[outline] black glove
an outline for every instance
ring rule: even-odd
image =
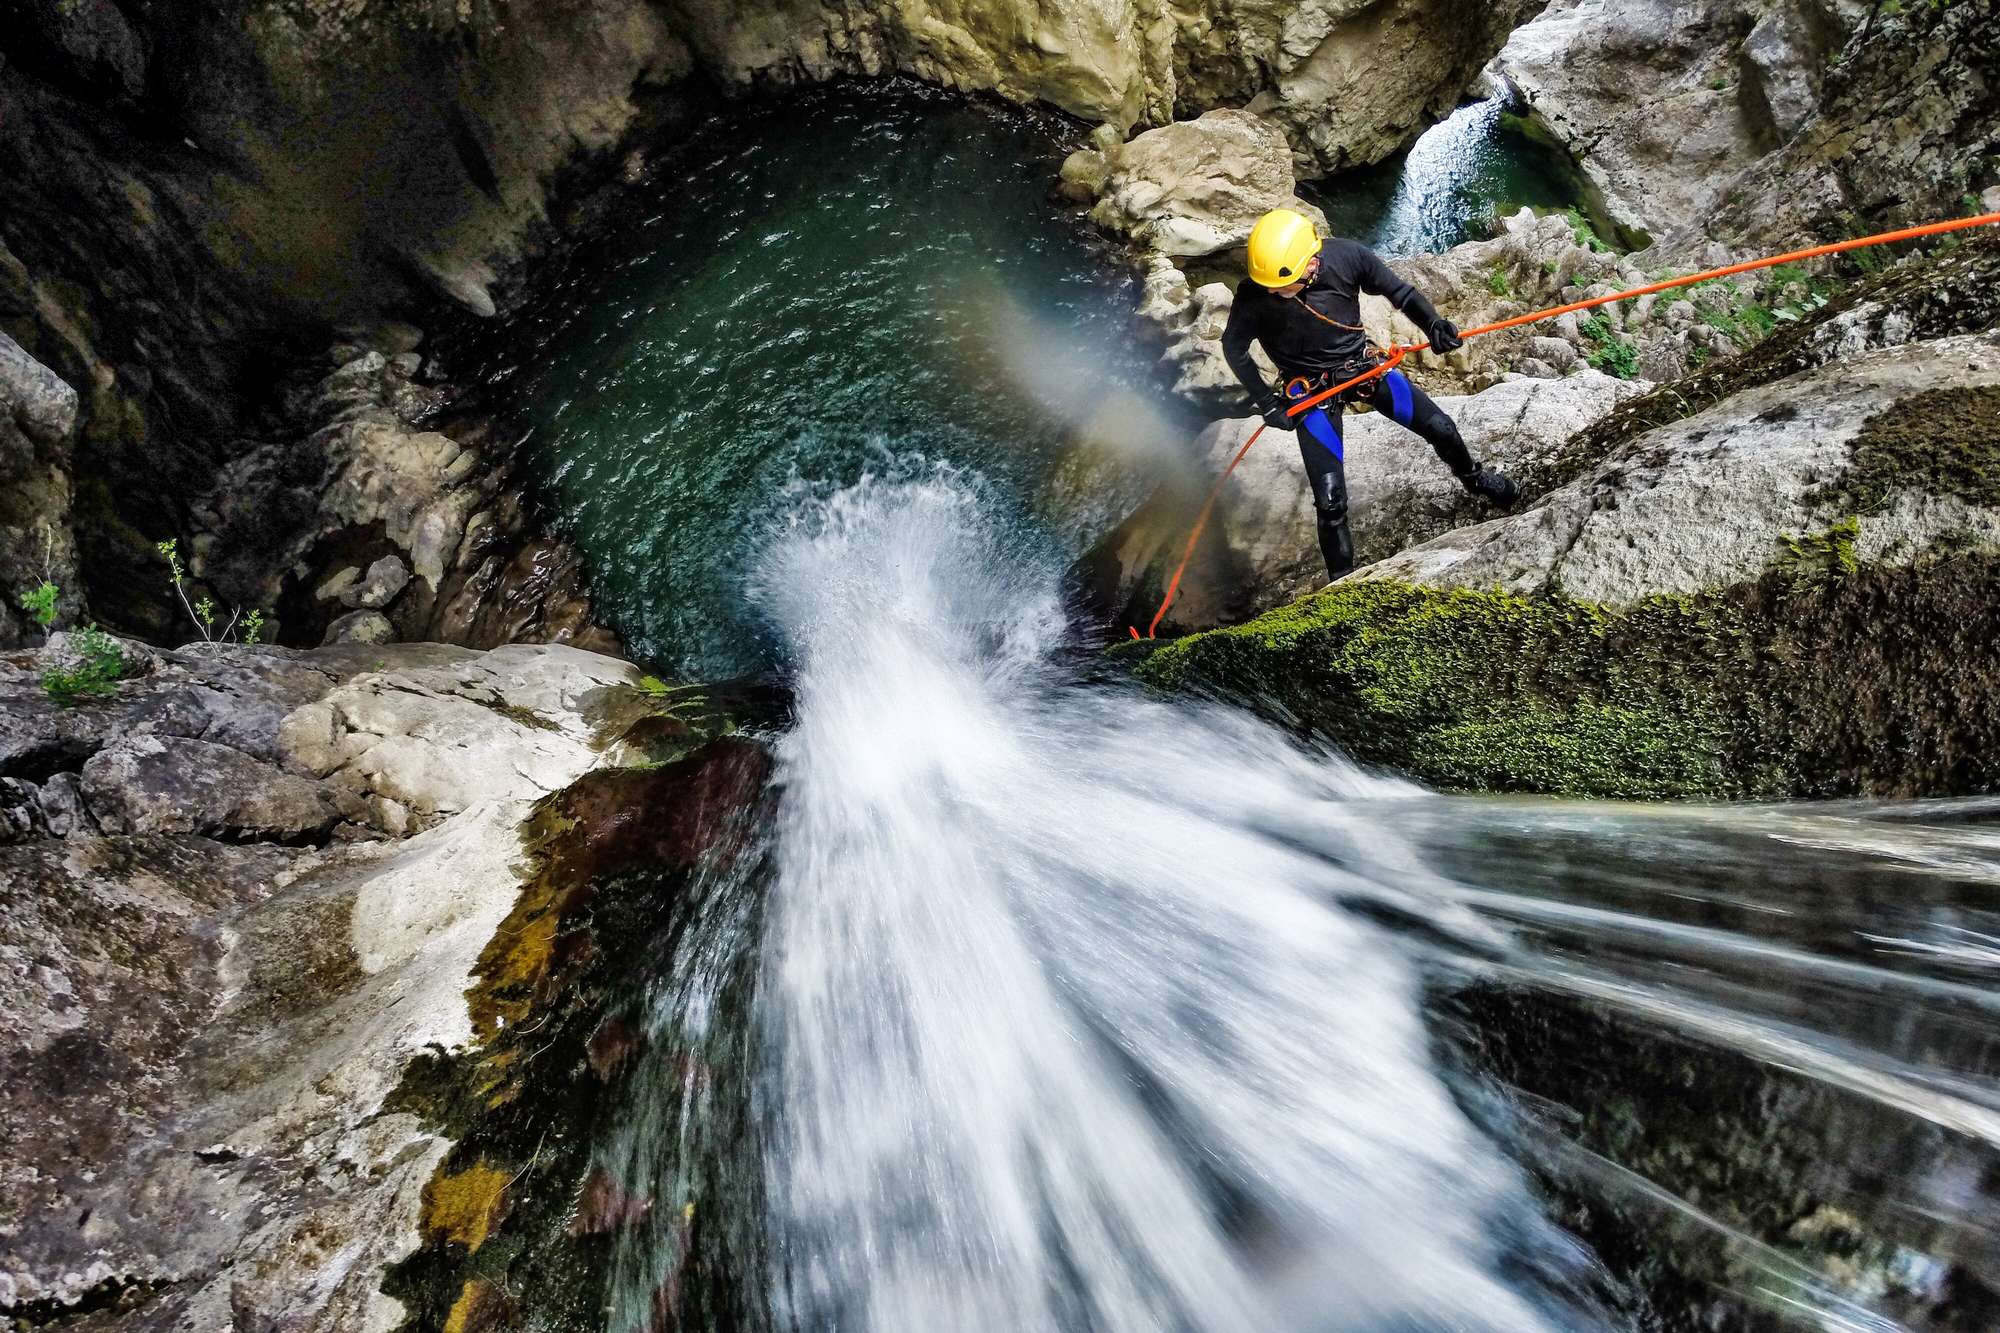
[[[1274,396],[1268,396],[1253,403],[1253,412],[1261,417],[1267,427],[1280,430],[1291,431],[1295,429],[1295,420],[1287,414],[1287,405],[1284,399]]]
[[[1440,354],[1446,354],[1464,346],[1464,341],[1455,325],[1447,320],[1439,319],[1429,327],[1430,351]]]

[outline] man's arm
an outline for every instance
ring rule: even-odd
[[[1362,289],[1389,299],[1401,312],[1426,333],[1442,321],[1436,309],[1427,298],[1412,285],[1397,274],[1373,251],[1363,247],[1359,284]]]
[[[1275,395],[1252,356],[1251,347],[1256,335],[1254,319],[1245,312],[1246,301],[1240,296],[1233,302],[1221,338],[1223,355],[1230,368],[1242,384],[1253,402],[1260,406]]]
[[[1262,417],[1266,426],[1289,431],[1293,425],[1285,410],[1285,401],[1282,395],[1266,382],[1251,353],[1251,346],[1256,336],[1254,317],[1246,313],[1247,302],[1240,293],[1233,304],[1221,338],[1225,360],[1248,393],[1252,412]]]

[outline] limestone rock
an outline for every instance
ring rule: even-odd
[[[1847,18],[1847,36],[1825,59],[1816,105],[1794,134],[1731,180],[1713,212],[1677,219],[1662,248],[1675,253],[1695,253],[1705,241],[1720,239],[1741,251],[1792,238],[1822,239],[1959,215],[1968,187],[1990,182],[1993,158],[2000,152],[2000,84],[1990,73],[2000,62],[2000,27],[1991,4],[1872,6],[1830,2],[1826,7]]]
[[[596,761],[591,729],[580,713],[583,695],[612,686],[635,684],[639,673],[629,664],[570,647],[518,645],[453,659],[433,667],[362,676],[287,717],[280,734],[294,763],[363,800],[385,798],[429,821],[485,802],[530,799],[558,787]]]
[[[1883,223],[1926,220],[1958,211],[1959,197],[2000,142],[2000,91],[1982,74],[2000,54],[2000,35],[1988,5],[1876,7],[1853,0],[1704,0],[1691,6],[1660,0],[1554,0],[1539,17],[1515,31],[1493,67],[1531,106],[1536,117],[1574,150],[1620,221],[1658,237],[1657,256],[1694,265],[1719,241],[1727,254],[1758,252],[1795,238],[1853,234],[1854,215]]]
[[[1538,9],[1538,0],[1510,0],[1473,4],[1458,0],[1407,0],[1386,6],[1369,0],[1307,0],[1303,3],[1251,10],[1233,23],[1209,23],[1208,43],[1217,65],[1242,67],[1253,61],[1268,61],[1274,76],[1261,88],[1239,78],[1234,85],[1254,93],[1245,106],[1285,127],[1301,165],[1319,174],[1372,163],[1391,155],[1453,109],[1514,28]],[[1234,45],[1228,53],[1212,49],[1223,41]]]
[[[140,736],[103,749],[84,764],[80,780],[82,797],[95,823],[107,833],[191,833],[231,839],[301,840],[325,835],[340,818],[339,809],[322,785],[280,770],[226,746],[189,738]]]
[[[357,644],[376,645],[396,642],[395,626],[379,611],[368,609],[351,611],[329,624],[324,641],[327,644]]]
[[[126,1293],[121,1321],[210,1329],[275,1318],[330,1328],[392,1327],[404,1316],[380,1290],[385,1269],[417,1245],[422,1191],[450,1144],[421,1118],[391,1102],[417,1052],[463,1050],[479,1039],[466,991],[523,888],[522,824],[535,798],[623,755],[595,735],[600,694],[635,700],[636,668],[575,650],[525,646],[486,656],[430,644],[299,651],[229,647],[160,653],[157,667],[100,711],[37,708],[30,655],[0,656],[0,725],[24,717],[38,741],[0,754],[0,970],[10,1002],[0,1008],[0,1114],[11,1129],[0,1185],[17,1221],[0,1240],[0,1291],[9,1305],[75,1306]],[[329,785],[281,767],[271,700],[287,700],[284,737],[315,763],[336,747],[419,804],[420,815],[378,790],[364,812],[404,840],[315,846],[340,804]],[[697,823],[661,799],[673,784],[649,786],[661,827],[684,839]],[[335,720],[363,715],[391,735],[361,735]],[[100,837],[81,812],[84,801],[106,824]],[[161,732],[166,721],[201,736]]]
[[[1325,221],[1318,209],[1296,198],[1290,148],[1282,131],[1257,116],[1241,110],[1214,110],[1196,118],[1147,131],[1103,154],[1104,183],[1092,217],[1099,225],[1132,238],[1147,249],[1175,258],[1200,257],[1243,244],[1257,218],[1272,208],[1289,207],[1309,214],[1325,231]]]
[[[395,600],[411,580],[410,568],[393,552],[374,561],[355,585],[336,594],[341,603],[349,607],[379,610]]]
[[[1960,552],[2000,552],[2000,507],[1932,488],[1916,464],[1881,509],[1854,516],[1831,487],[1850,466],[1849,452],[1869,424],[1927,411],[1923,405],[1898,408],[1943,383],[2000,394],[2000,345],[1989,335],[1969,335],[1867,352],[1739,394],[1708,410],[1642,435],[1586,476],[1552,492],[1528,510],[1441,536],[1358,571],[1356,577],[1532,592],[1558,588],[1567,596],[1614,605],[1656,594],[1692,593],[1750,580],[1792,556],[1792,546],[1852,519],[1851,558],[1870,564],[1896,564],[1945,548]]]
[[[66,439],[75,426],[79,403],[77,392],[52,371],[32,357],[6,333],[0,331],[0,412],[10,412],[28,433],[45,441]]]

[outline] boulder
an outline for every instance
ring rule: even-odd
[[[327,644],[341,644],[345,643],[376,645],[396,642],[397,636],[394,625],[379,611],[364,609],[353,611],[334,620],[328,627],[323,642]]]
[[[47,443],[66,439],[75,426],[79,404],[77,392],[52,371],[31,356],[7,334],[0,331],[0,413],[10,413],[29,434]]]
[[[392,818],[430,821],[488,802],[528,800],[555,788],[594,762],[597,751],[590,723],[582,717],[583,699],[594,691],[636,684],[640,673],[627,663],[571,647],[518,645],[425,667],[361,676],[285,718],[279,740],[293,764],[365,802],[382,798],[395,803]]]
[[[1656,595],[1685,595],[1741,583],[1817,549],[1843,562],[1885,567],[1947,549],[1961,554],[2000,552],[2000,489],[1970,480],[1945,459],[2000,430],[2000,345],[1988,335],[1968,335],[1871,351],[1732,396],[1716,406],[1640,435],[1585,476],[1552,492],[1527,510],[1443,535],[1372,564],[1353,577],[1535,593],[1559,589],[1568,597],[1622,606]],[[1867,492],[1852,491],[1842,480],[1865,469]]]
[[[183,737],[138,736],[102,749],[84,764],[80,777],[80,793],[92,819],[104,832],[125,834],[190,833],[233,840],[303,841],[323,837],[342,817],[332,795],[322,784],[286,772],[225,745]]]
[[[1327,224],[1318,209],[1296,198],[1290,147],[1282,131],[1254,114],[1239,110],[1212,110],[1191,121],[1182,121],[1145,132],[1103,154],[1103,182],[1091,219],[1107,229],[1125,235],[1149,250],[1175,258],[1204,257],[1244,243],[1256,219],[1272,208],[1289,207],[1313,216],[1324,232]]]
[[[338,600],[344,605],[355,608],[379,610],[394,601],[412,579],[409,567],[399,556],[392,553],[379,558],[353,584],[337,593]]]

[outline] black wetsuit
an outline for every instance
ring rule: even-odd
[[[1284,298],[1246,279],[1238,286],[1222,339],[1225,358],[1260,412],[1281,396],[1300,397],[1363,372],[1371,363],[1367,339],[1361,327],[1360,293],[1383,295],[1427,334],[1440,319],[1428,299],[1395,273],[1368,247],[1342,237],[1325,240],[1315,275],[1296,297]],[[1319,540],[1331,580],[1353,568],[1340,424],[1344,402],[1336,398],[1298,417],[1295,427],[1316,510]],[[1369,402],[1430,443],[1439,458],[1461,479],[1477,469],[1454,423],[1434,402],[1396,370],[1356,389],[1356,400]],[[1280,389],[1267,385],[1249,350],[1253,341],[1260,343],[1284,376]]]

